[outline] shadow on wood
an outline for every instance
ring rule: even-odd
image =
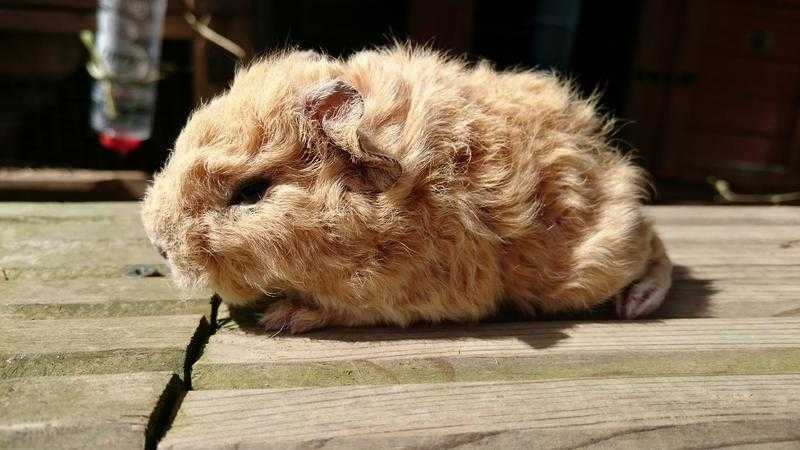
[[[694,317],[709,317],[710,298],[719,291],[709,279],[695,277],[691,268],[686,266],[676,265],[673,270],[673,284],[662,306],[653,314],[653,318]]]
[[[407,328],[391,327],[333,328],[302,334],[302,338],[348,342],[371,342],[422,339],[460,340],[468,338],[489,339],[502,339],[515,336],[533,348],[549,348],[568,336],[563,330],[573,325],[568,322],[549,321],[534,338],[527,334],[522,335],[515,333],[515,327],[487,326],[480,323],[456,324],[457,323],[431,324],[422,323],[412,325]],[[220,327],[233,322],[245,333],[256,335],[273,336],[276,332],[262,329],[257,322],[257,315],[261,310],[252,308],[229,308],[229,317],[220,319]],[[522,318],[505,313],[483,322],[497,324],[514,323],[519,324]],[[288,333],[279,333],[283,336],[289,337]]]

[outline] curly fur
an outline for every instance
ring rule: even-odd
[[[177,140],[174,151],[145,198],[141,215],[151,240],[166,251],[179,284],[209,286],[235,306],[281,295],[265,310],[264,326],[297,332],[329,325],[409,324],[414,322],[475,321],[494,313],[506,302],[527,313],[588,309],[615,295],[645,275],[654,262],[667,261],[662,244],[639,210],[645,186],[644,173],[608,143],[612,122],[598,114],[593,101],[580,98],[569,85],[552,74],[526,71],[498,72],[485,63],[470,66],[429,50],[399,46],[357,53],[344,62],[311,52],[287,51],[264,58],[238,73],[230,90],[195,111]],[[249,206],[228,206],[230,196],[243,181],[266,176],[272,186],[261,201]]]

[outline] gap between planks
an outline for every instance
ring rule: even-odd
[[[181,391],[181,384],[177,376],[169,372],[124,373],[125,374],[19,378],[0,381],[0,448],[32,449],[103,448],[130,449],[153,448],[164,433],[166,424]]]
[[[0,334],[3,338],[0,342],[0,379],[37,376],[59,375],[96,374],[167,370],[177,372],[188,384],[191,367],[201,352],[210,334],[210,327],[205,317],[200,315],[178,315],[180,316],[114,317],[93,319],[19,320],[0,319]]]

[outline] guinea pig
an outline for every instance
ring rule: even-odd
[[[149,237],[167,258],[179,285],[212,288],[231,306],[265,305],[260,324],[266,329],[297,333],[328,326],[406,325],[418,322],[473,322],[510,307],[528,315],[586,310],[611,300],[619,317],[632,320],[658,308],[671,284],[671,263],[659,238],[639,207],[648,189],[645,174],[609,142],[614,121],[598,113],[594,100],[581,98],[570,85],[553,74],[531,71],[496,71],[487,63],[468,64],[430,50],[397,45],[389,48],[358,52],[344,61],[309,51],[285,51],[265,57],[238,71],[229,90],[194,111],[143,201],[142,219]]]

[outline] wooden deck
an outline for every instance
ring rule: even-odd
[[[469,326],[421,326],[410,329],[367,329],[333,330],[297,337],[266,334],[228,319],[224,310],[217,325],[210,323],[208,292],[179,292],[163,277],[130,277],[137,273],[164,273],[166,267],[144,237],[134,203],[44,204],[0,203],[0,448],[160,448],[164,449],[297,448],[699,448],[703,447],[800,448],[800,207],[657,207],[649,209],[676,265],[676,284],[667,302],[651,320],[631,322],[612,321],[602,312],[584,320],[492,323]]]

